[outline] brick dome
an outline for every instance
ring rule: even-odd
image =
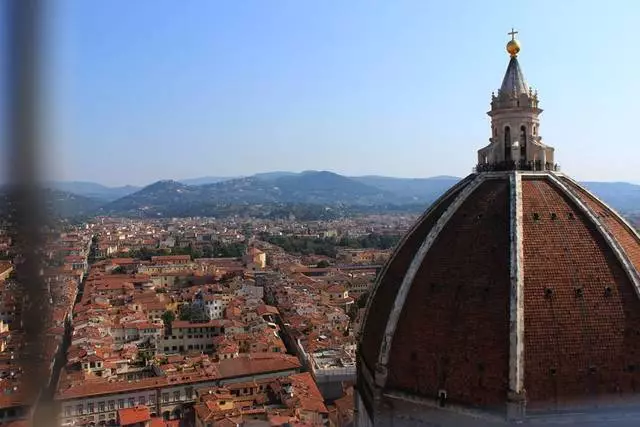
[[[373,419],[382,396],[394,396],[403,401],[418,401],[433,406],[441,405],[503,417],[528,417],[533,414],[569,410],[598,403],[637,403],[635,396],[640,389],[640,236],[621,216],[573,180],[558,172],[513,171],[475,173],[462,180],[432,205],[400,243],[372,291],[359,345],[358,393],[364,408]]]
[[[554,148],[544,143],[539,133],[541,111],[537,93],[527,85],[516,55],[511,56],[500,91],[491,97],[491,135],[488,145],[479,150],[476,170],[444,194],[421,216],[399,245],[372,290],[358,344],[356,425],[494,426],[505,422],[589,425],[640,426],[640,236],[619,214],[559,170]]]

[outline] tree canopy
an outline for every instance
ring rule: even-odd
[[[394,247],[401,239],[402,235],[385,235],[376,233],[372,233],[367,235],[358,237],[342,237],[338,239],[332,237],[328,238],[289,236],[272,236],[265,234],[260,235],[261,239],[278,246],[290,253],[305,255],[322,255],[335,258],[337,254],[338,249],[342,248],[361,249],[371,248],[372,249],[389,249]]]
[[[163,313],[162,317],[163,323],[164,321],[165,326],[170,327],[173,322],[175,319],[175,314],[172,310],[168,310]]]
[[[130,252],[131,257],[143,260],[150,260],[153,256],[172,255],[190,255],[192,259],[201,258],[228,257],[236,258],[242,256],[246,250],[246,245],[242,243],[225,243],[214,241],[200,248],[194,248],[190,245],[184,247],[164,248],[156,248],[142,247],[141,249]]]

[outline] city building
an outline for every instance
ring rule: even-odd
[[[506,48],[511,58],[499,92],[491,97],[491,144],[479,150],[476,170],[440,197],[420,218],[395,251],[373,289],[358,347],[356,415],[357,426],[487,426],[511,424],[638,425],[640,421],[640,366],[637,358],[640,347],[640,235],[623,217],[558,169],[554,150],[540,139],[538,95],[526,84],[518,59],[520,47],[513,30]]]
[[[309,373],[301,373],[275,378],[267,378],[240,383],[230,384],[223,387],[202,388],[197,390],[199,401],[195,406],[196,420],[196,427],[204,427],[228,425],[248,425],[283,426],[299,424],[313,426],[323,426],[327,424],[328,418],[328,411],[323,398],[314,381]]]
[[[266,253],[255,247],[251,247],[247,249],[247,253],[243,256],[243,260],[247,266],[251,267],[255,267],[259,269],[264,269],[266,266]]]
[[[197,398],[195,390],[204,387],[219,387],[269,378],[276,378],[297,373],[301,365],[295,357],[282,354],[254,354],[249,357],[224,360],[214,364],[204,357],[198,364],[176,368],[169,364],[154,370],[154,376],[125,381],[102,381],[98,378],[86,377],[82,379],[70,372],[64,372],[61,376],[57,394],[55,398],[62,408],[61,421],[62,425],[114,425],[119,417],[126,416],[136,420],[135,416],[147,417],[147,412],[141,407],[148,408],[149,417],[180,418],[187,408],[191,407]],[[123,408],[131,410],[122,412]]]

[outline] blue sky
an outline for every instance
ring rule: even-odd
[[[147,184],[159,179],[246,175],[262,171],[322,169],[352,175],[375,174],[406,177],[468,174],[475,162],[477,149],[487,144],[489,133],[488,111],[491,91],[498,88],[509,60],[504,48],[511,25],[517,28],[522,45],[520,61],[529,84],[539,90],[543,112],[540,132],[546,142],[556,148],[556,158],[566,172],[579,179],[640,182],[640,139],[634,125],[638,122],[640,90],[636,24],[640,18],[640,3],[628,1],[547,0],[529,1],[354,1],[112,0],[107,1],[59,0],[51,3],[47,41],[49,47],[47,153],[50,176],[58,179],[94,181],[110,185]]]

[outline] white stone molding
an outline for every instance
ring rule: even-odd
[[[434,225],[416,253],[404,277],[397,294],[385,330],[385,334],[382,341],[378,359],[378,365],[376,368],[376,383],[381,386],[385,385],[387,375],[386,368],[391,348],[392,342],[400,315],[406,301],[409,291],[417,273],[427,253],[434,243],[442,230],[460,207],[477,188],[489,177],[488,174],[479,173],[474,180],[465,187],[438,220]]]
[[[403,247],[407,240],[430,214],[435,210],[454,193],[474,179],[476,175],[472,174],[461,180],[449,189],[432,204],[429,207],[416,221],[412,227],[403,237],[397,245],[391,258],[389,259],[380,273],[372,289],[366,304],[365,313],[363,317],[362,325],[366,325],[370,311],[370,307],[373,301],[382,279],[386,274],[389,267],[395,259],[398,253],[399,249]]]
[[[509,325],[510,329],[509,360],[509,387],[511,392],[521,393],[523,389],[524,373],[524,301],[523,292],[524,282],[523,225],[522,192],[521,175],[515,171],[510,177],[510,231],[511,235],[510,274],[510,316]]]
[[[603,237],[605,241],[614,253],[619,262],[621,263],[626,274],[632,283],[638,297],[640,297],[640,275],[624,250],[617,241],[610,233],[607,227],[600,220],[594,211],[589,207],[566,185],[557,177],[552,172],[546,176],[576,205],[595,226],[598,231]]]

